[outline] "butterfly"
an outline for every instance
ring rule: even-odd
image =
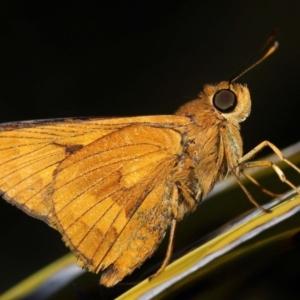
[[[239,123],[246,119],[250,112],[251,104],[249,89],[244,85],[231,81],[222,81],[215,85],[206,85],[197,99],[184,105],[173,115],[166,115],[120,118],[78,118],[14,122],[0,125],[0,188],[3,198],[29,215],[41,220],[60,232],[65,243],[76,254],[78,265],[94,273],[102,272],[100,283],[108,287],[113,286],[130,274],[152,255],[170,227],[169,243],[166,257],[161,267],[154,276],[160,273],[168,263],[171,256],[176,224],[188,213],[194,211],[201,202],[209,193],[218,179],[232,173],[239,180],[239,176],[245,169],[260,166],[272,166],[281,179],[297,190],[284,176],[280,169],[268,161],[248,162],[261,148],[268,146],[283,160],[290,164],[300,172],[298,168],[285,159],[277,147],[266,141],[245,155],[243,154]],[[251,201],[258,206],[254,200],[249,196]]]

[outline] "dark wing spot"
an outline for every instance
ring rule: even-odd
[[[66,146],[66,154],[68,154],[69,155],[74,153],[84,147],[82,146],[84,145],[78,144],[73,144],[75,145],[70,145]]]

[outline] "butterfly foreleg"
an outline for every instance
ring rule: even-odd
[[[264,148],[267,147],[271,148],[280,160],[285,162],[299,173],[300,173],[300,169],[284,157],[281,151],[273,144],[268,141],[264,141],[261,143],[241,158],[240,157],[239,162],[238,164],[242,171],[243,170],[258,167],[271,167],[275,171],[278,176],[280,180],[288,185],[298,193],[300,194],[300,193],[299,189],[288,180],[287,179],[284,174],[282,170],[272,162],[267,160],[260,161],[256,161],[248,162],[249,158],[250,159],[260,151]]]
[[[268,141],[263,141],[258,145],[242,157],[239,160],[239,165],[243,165],[244,166],[243,164],[254,156],[260,151],[264,148],[267,147],[271,148],[280,160],[285,162],[299,173],[300,173],[300,169],[283,156],[282,152],[278,149],[275,145]],[[274,167],[271,165],[267,165],[272,167]],[[274,165],[273,163],[269,162],[270,163]],[[253,165],[250,167],[254,167]]]

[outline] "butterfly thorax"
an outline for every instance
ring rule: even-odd
[[[212,86],[208,86],[208,88],[201,94],[199,98],[183,106],[177,111],[177,115],[185,116],[190,118],[191,122],[182,132],[184,153],[180,156],[180,161],[175,178],[178,179],[179,193],[181,196],[179,203],[180,211],[182,215],[189,211],[194,210],[201,201],[211,190],[218,179],[225,176],[234,169],[238,174],[238,162],[243,154],[239,122],[234,118],[229,120],[212,106],[210,94]],[[244,90],[243,86],[238,85],[238,88]],[[239,118],[241,114],[239,111]]]

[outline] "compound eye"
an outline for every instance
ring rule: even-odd
[[[237,98],[235,93],[228,89],[222,89],[215,93],[214,97],[213,98],[213,104],[216,109],[223,113],[227,113],[232,112],[235,108],[237,104]]]

